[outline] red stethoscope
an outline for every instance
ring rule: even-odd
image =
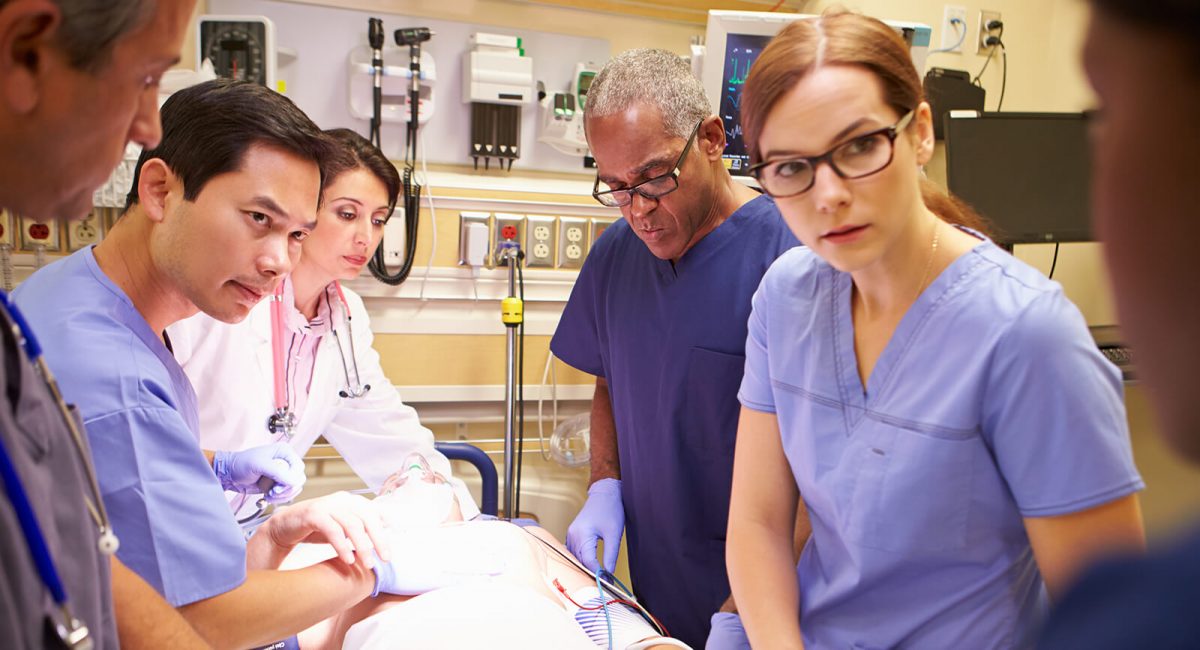
[[[275,410],[268,419],[267,426],[270,433],[277,435],[281,434],[285,440],[291,440],[298,420],[288,404],[286,361],[284,347],[285,330],[284,319],[284,290],[282,281],[269,299],[271,309],[274,404]],[[362,383],[355,352],[350,309],[340,283],[334,283],[344,313],[350,356],[349,363],[336,327],[332,327],[331,331],[339,350],[346,382],[346,387],[338,392],[339,396],[348,399],[362,398],[372,386]],[[351,376],[351,366],[353,370],[353,380]]]

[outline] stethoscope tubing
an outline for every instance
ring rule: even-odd
[[[93,468],[83,443],[82,433],[73,418],[43,357],[40,344],[24,317],[6,292],[0,290],[0,302],[14,325],[13,332],[30,362],[41,376],[69,432],[89,483],[92,499],[84,498],[85,505],[99,532],[97,543],[100,553],[110,556],[116,553],[119,543],[112,529]],[[7,447],[0,437],[0,470],[7,493],[20,523],[27,547],[34,560],[40,577],[55,603],[62,611],[65,626],[58,631],[65,642],[75,633],[82,631],[84,637],[88,636],[86,627],[73,616],[68,605],[68,596],[30,502],[18,475]]]
[[[268,431],[273,434],[283,433],[284,439],[290,440],[297,420],[288,403],[286,357],[284,350],[284,338],[286,334],[284,322],[284,287],[282,281],[271,296],[271,333],[273,384],[273,401],[274,411],[268,419]],[[362,384],[353,339],[352,318],[348,302],[340,283],[335,281],[334,286],[344,313],[349,341],[350,360],[349,364],[336,327],[331,325],[331,332],[338,347],[347,387],[338,394],[343,398],[356,399],[362,397],[370,390],[370,385]],[[351,382],[351,364],[355,381]]]

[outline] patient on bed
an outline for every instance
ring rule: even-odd
[[[687,648],[679,641],[663,637],[633,607],[615,602],[613,594],[599,591],[595,579],[579,567],[565,547],[544,529],[532,527],[521,528],[505,521],[463,520],[452,487],[418,454],[412,454],[387,481],[373,502],[386,522],[393,566],[408,596],[386,596],[370,599],[300,635],[302,648],[420,648],[507,647],[559,649],[609,647],[609,623],[611,619],[612,648]],[[296,568],[331,558],[335,552],[326,545],[300,545],[289,557],[283,568]]]

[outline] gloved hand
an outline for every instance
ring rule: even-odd
[[[593,483],[588,490],[588,498],[583,508],[568,528],[566,544],[570,551],[594,574],[601,569],[597,559],[597,546],[600,539],[604,540],[604,551],[603,568],[611,573],[615,569],[625,522],[625,516],[621,495],[621,480],[608,478]]]
[[[706,641],[705,650],[751,650],[751,646],[739,615],[731,612],[718,612],[712,615],[710,632]]]
[[[259,485],[260,479],[267,479],[275,484],[264,493],[264,498],[271,503],[280,503],[292,500],[300,491],[306,479],[303,461],[288,443],[279,442],[238,452],[216,451],[213,464],[215,474],[224,489],[245,494],[254,494],[264,492]]]

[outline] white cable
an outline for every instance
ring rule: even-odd
[[[929,54],[952,52],[961,47],[967,34],[966,24],[960,18],[951,18],[950,24],[960,26],[955,30],[960,32],[960,36],[958,42],[949,47],[936,49],[929,51]]]
[[[553,364],[554,356],[553,351],[548,351],[547,361],[544,370],[538,400],[538,424],[539,446],[543,460],[550,460],[550,454],[545,445],[543,407],[543,401],[545,392],[547,377],[551,377],[552,421],[555,428],[558,424],[558,410],[556,370]]]
[[[428,199],[429,208],[431,215],[431,248],[420,290],[419,299],[425,301],[425,289],[430,276],[437,247],[437,218],[432,191],[432,186],[429,180],[427,167],[426,148],[424,144],[424,134],[423,130],[418,130],[417,139],[420,145],[422,174],[422,183]]]

